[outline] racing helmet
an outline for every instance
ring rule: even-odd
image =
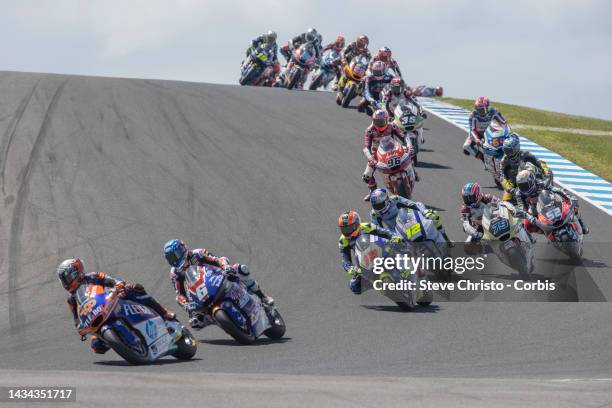
[[[383,62],[381,61],[375,61],[372,66],[372,67],[371,71],[373,76],[381,80],[384,75],[385,71],[385,67]]]
[[[269,30],[264,37],[265,42],[272,44],[276,42],[277,38],[277,35],[275,31],[271,30]]]
[[[395,77],[391,80],[390,87],[391,91],[393,95],[398,96],[402,93],[404,89],[404,85],[403,81],[401,77]]]
[[[474,108],[477,115],[482,117],[486,115],[489,111],[490,106],[490,102],[488,98],[481,96],[476,99],[474,104]]]
[[[435,96],[442,97],[443,95],[443,87],[436,87],[434,91]]]
[[[71,292],[75,291],[78,287],[81,280],[85,273],[85,268],[83,262],[78,258],[71,258],[63,261],[58,267],[56,272],[59,279],[63,286],[66,290]]]
[[[334,44],[336,49],[339,51],[340,51],[344,48],[345,44],[345,37],[341,35],[338,35],[335,40]]]
[[[170,266],[177,268],[181,267],[184,263],[187,257],[187,250],[184,242],[178,239],[174,239],[167,242],[164,246],[164,255],[166,259]]]
[[[519,190],[522,194],[530,196],[534,194],[537,190],[537,186],[536,175],[533,171],[525,169],[517,173],[516,179],[516,183]]]
[[[387,190],[382,188],[378,188],[373,191],[370,196],[370,202],[375,213],[379,214],[383,214],[387,212],[390,206],[389,194]]]
[[[356,42],[357,48],[364,49],[368,47],[369,43],[369,38],[365,35],[359,35],[361,36],[357,37]]]
[[[305,37],[308,42],[315,42],[318,38],[318,32],[313,28],[309,28],[306,33],[306,35]]]
[[[392,52],[389,47],[386,47],[386,46],[379,49],[378,54],[379,60],[383,62],[388,62],[390,61],[392,56]]]
[[[354,210],[350,210],[342,213],[339,217],[338,221],[338,225],[340,229],[343,236],[347,237],[351,237],[355,238],[359,234],[361,227],[361,222],[359,214]]]
[[[388,113],[387,111],[382,109],[377,109],[372,115],[372,123],[375,128],[380,132],[384,132],[388,125]]]
[[[516,158],[520,152],[520,143],[519,139],[517,135],[513,133],[513,134],[504,141],[502,148],[505,155],[512,159]]]
[[[462,197],[464,204],[470,207],[474,208],[478,207],[479,204],[482,199],[481,189],[478,183],[474,182],[469,182],[464,185],[462,189]]]

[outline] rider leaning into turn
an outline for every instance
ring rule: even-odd
[[[460,213],[462,222],[463,229],[468,236],[468,242],[474,242],[479,241],[483,234],[481,222],[485,206],[490,203],[495,203],[499,201],[497,197],[489,194],[482,194],[479,184],[474,182],[469,182],[464,185],[461,192],[463,203],[460,209]]]
[[[516,177],[516,182],[517,188],[515,196],[517,201],[516,208],[529,214],[529,218],[523,221],[529,232],[537,232],[539,229],[535,218],[537,217],[537,202],[541,192],[546,191],[559,194],[563,198],[571,202],[574,207],[574,213],[582,229],[583,234],[588,234],[589,230],[579,212],[579,204],[577,198],[564,189],[553,186],[549,182],[537,177],[535,172],[529,169],[519,171]]]
[[[395,76],[402,78],[402,75],[398,64],[396,60],[392,58],[392,50],[388,47],[382,47],[378,52],[371,60],[369,66],[370,71],[373,66],[373,64],[379,61],[383,63],[385,68],[386,73],[389,69],[393,70]]]
[[[183,241],[176,239],[167,242],[164,247],[164,254],[167,261],[171,267],[170,276],[176,292],[176,302],[189,313],[190,320],[189,321],[191,327],[195,329],[200,329],[212,323],[210,316],[194,310],[189,307],[189,303],[184,283],[185,279],[184,271],[191,266],[204,266],[209,265],[223,269],[224,273],[237,277],[246,286],[247,290],[256,295],[261,299],[264,304],[272,305],[274,301],[271,297],[265,295],[262,291],[258,283],[250,274],[249,268],[245,265],[237,264],[229,264],[229,260],[224,257],[217,257],[204,248],[189,250],[188,251]]]
[[[501,183],[504,190],[504,194],[501,200],[508,201],[513,199],[516,188],[516,177],[522,165],[530,163],[542,172],[542,177],[550,181],[552,177],[552,173],[549,169],[546,163],[536,158],[533,154],[528,151],[520,149],[520,143],[518,135],[513,133],[509,138],[504,141],[503,146],[504,157],[502,157],[500,166],[502,171],[503,177]]]
[[[390,195],[386,189],[375,189],[370,196],[370,202],[372,206],[371,217],[372,223],[379,227],[387,229],[391,231],[396,231],[396,217],[401,209],[406,209],[410,211],[418,212],[420,216],[427,218],[433,221],[436,228],[441,234],[447,242],[450,242],[438,213],[435,210],[426,208],[424,204],[420,202],[416,202],[397,195]]]
[[[406,88],[403,79],[400,77],[394,77],[390,83],[390,87],[382,95],[381,101],[383,109],[386,109],[390,116],[393,116],[395,107],[398,105],[413,104],[418,108],[419,115],[423,115],[422,108],[418,102]]]
[[[362,112],[366,111],[370,116],[373,110],[380,109],[382,105],[380,101],[381,94],[386,86],[394,78],[390,75],[386,74],[384,64],[380,61],[378,61],[372,65],[371,73],[364,78],[363,83],[363,97],[358,106],[358,111]]]
[[[371,223],[362,223],[359,214],[352,209],[341,214],[338,221],[339,228],[341,232],[339,240],[339,249],[342,267],[351,278],[349,285],[351,291],[355,294],[361,294],[361,277],[359,267],[354,265],[352,251],[354,250],[357,240],[362,233],[374,235],[396,241],[401,241],[400,237],[396,236],[391,232],[383,228],[377,226]]]
[[[381,139],[387,136],[396,137],[405,147],[409,156],[414,159],[415,152],[411,144],[406,142],[406,136],[394,122],[389,123],[387,110],[378,109],[372,116],[372,122],[365,131],[364,138],[364,147],[363,151],[368,161],[366,168],[362,176],[362,180],[367,184],[370,192],[363,200],[368,201],[370,197],[370,193],[378,187],[374,176],[374,172],[377,160],[377,150]],[[418,181],[418,176],[415,170],[415,175]]]
[[[354,57],[360,55],[364,55],[369,61],[372,57],[370,51],[368,50],[369,40],[366,35],[360,35],[355,41],[351,43],[344,49],[343,56],[343,63],[349,64]]]
[[[65,290],[69,292],[67,300],[68,306],[73,316],[75,327],[79,324],[77,305],[76,293],[82,285],[100,285],[106,288],[116,288],[120,296],[124,298],[141,304],[152,309],[160,315],[164,320],[172,320],[176,318],[176,314],[167,309],[159,303],[151,296],[147,293],[141,284],[133,283],[128,283],[114,278],[102,272],[94,272],[86,273],[83,262],[78,258],[64,260],[58,267],[56,273]],[[91,348],[97,353],[102,354],[110,349],[97,335],[91,335]]]
[[[261,45],[269,49],[272,55],[272,60],[274,72],[275,75],[280,72],[280,65],[278,59],[278,47],[276,42],[277,38],[277,35],[275,31],[269,30],[268,32],[257,37],[251,41],[251,45],[246,51],[247,58],[250,54],[251,50],[254,50]]]
[[[476,148],[476,144],[481,143],[484,136],[484,133],[493,120],[502,125],[506,125],[506,121],[500,112],[491,106],[488,98],[480,96],[475,100],[474,109],[469,118],[470,128],[470,132],[463,146],[463,151],[465,155],[473,154],[477,159],[484,160],[482,152]]]
[[[294,37],[285,45],[280,48],[280,52],[288,63],[292,57],[292,51],[298,48],[303,44],[308,43],[313,43],[316,55],[316,59],[318,62],[321,54],[321,46],[322,36],[313,28],[309,28],[306,32]]]
[[[345,45],[345,37],[341,35],[338,35],[335,40],[335,41],[324,46],[321,51],[321,55],[328,51],[333,50],[338,51],[336,52],[341,53]],[[340,78],[341,72],[340,68],[335,70],[336,78],[337,82]]]

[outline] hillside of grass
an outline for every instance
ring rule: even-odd
[[[547,148],[558,153],[582,167],[600,176],[608,181],[612,181],[612,136],[608,135],[596,136],[581,134],[581,131],[595,131],[608,132],[612,131],[612,121],[559,113],[492,101],[493,106],[502,113],[510,125],[521,125],[527,127],[523,129],[516,126],[516,130],[522,135]],[[438,98],[443,101],[469,110],[473,109],[473,100],[450,98]],[[565,130],[563,131],[528,128],[534,126],[557,128],[561,128]]]

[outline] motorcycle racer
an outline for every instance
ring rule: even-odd
[[[408,87],[408,90],[412,96],[433,97],[439,97],[443,96],[443,87],[437,86],[439,87],[430,87],[425,85],[421,85],[414,88]]]
[[[368,163],[362,177],[363,181],[367,184],[370,192],[363,200],[368,201],[370,197],[370,193],[378,187],[374,176],[374,172],[377,160],[376,158],[378,146],[382,138],[386,136],[396,137],[405,147],[411,157],[414,157],[414,150],[410,143],[407,144],[405,135],[397,125],[393,122],[389,123],[387,110],[378,109],[372,116],[372,122],[365,131],[364,138],[364,154],[368,160]],[[415,174],[418,181],[418,177],[415,170]]]
[[[307,31],[291,39],[287,44],[280,48],[280,52],[288,63],[292,57],[292,51],[298,48],[299,46],[308,42],[313,44],[316,55],[317,62],[320,58],[321,52],[321,42],[322,38],[315,28],[309,28]]]
[[[484,133],[494,119],[496,121],[501,125],[506,125],[506,121],[500,112],[491,106],[488,98],[481,96],[476,99],[474,104],[475,108],[469,117],[470,129],[469,134],[463,146],[463,151],[466,156],[472,154],[478,159],[484,161],[484,157],[481,151],[476,148],[476,144],[481,143],[484,136]]]
[[[417,212],[422,216],[433,221],[437,229],[449,244],[450,240],[446,234],[445,229],[436,210],[426,208],[424,204],[420,202],[416,202],[397,195],[390,195],[386,189],[381,188],[373,191],[370,196],[370,202],[372,206],[371,217],[372,223],[379,227],[387,229],[391,231],[395,231],[397,215],[402,208]]]
[[[377,54],[371,60],[369,66],[370,71],[374,65],[377,61],[381,61],[384,65],[385,73],[387,73],[389,69],[393,70],[394,76],[402,78],[402,75],[398,64],[396,60],[392,58],[392,52],[389,47],[384,47],[380,48]]]
[[[324,46],[321,51],[321,55],[330,50],[334,50],[341,53],[345,45],[345,37],[341,35],[338,35],[335,40],[335,41]],[[337,90],[337,82],[340,78],[341,72],[340,68],[335,70],[336,76],[336,84],[332,85],[332,90]]]
[[[482,194],[479,184],[474,182],[469,182],[464,185],[461,193],[463,201],[460,211],[463,229],[468,236],[467,242],[477,242],[482,238],[483,234],[481,223],[484,209],[487,204],[491,203],[495,203],[499,201],[497,197],[489,194]]]
[[[345,49],[343,53],[343,62],[346,64],[350,64],[351,60],[357,55],[364,55],[369,61],[372,57],[370,51],[368,50],[369,40],[366,35],[360,35],[356,40],[348,45]]]
[[[529,169],[519,171],[516,177],[516,181],[517,189],[516,193],[517,209],[524,211],[530,215],[524,222],[525,226],[529,232],[536,232],[538,229],[538,224],[535,218],[537,215],[537,204],[539,195],[543,191],[547,191],[558,194],[563,198],[571,202],[574,207],[574,212],[584,235],[588,234],[589,230],[579,212],[579,206],[578,199],[573,195],[564,189],[553,186],[549,182],[537,177],[535,172]]]
[[[163,306],[147,293],[141,284],[133,283],[127,283],[121,280],[116,279],[103,272],[92,272],[86,273],[83,262],[78,258],[71,258],[63,261],[57,268],[56,273],[65,290],[69,292],[67,300],[68,306],[73,316],[75,326],[78,326],[79,322],[76,294],[77,290],[83,285],[90,285],[88,284],[100,285],[107,288],[116,288],[120,296],[141,304],[152,309],[156,312],[165,320],[173,320],[177,317],[173,312]],[[97,354],[103,354],[110,349],[97,335],[91,335],[91,347]]]
[[[418,102],[405,87],[404,81],[398,75],[391,80],[389,89],[383,92],[381,102],[384,110],[385,108],[391,117],[393,116],[396,105],[413,104],[418,108],[419,115],[423,116],[421,105]]]
[[[276,42],[277,36],[276,31],[269,30],[268,32],[259,36],[252,40],[249,48],[247,48],[246,53],[247,57],[253,49],[255,49],[261,45],[265,46],[272,50],[273,61],[276,65],[278,62],[278,46]]]
[[[358,106],[358,111],[362,112],[366,111],[370,116],[372,114],[373,110],[382,108],[382,104],[379,100],[386,84],[389,84],[393,78],[392,76],[385,73],[385,66],[381,61],[377,61],[372,66],[371,73],[364,78],[363,93],[363,97]]]
[[[518,135],[513,133],[509,138],[504,141],[503,148],[504,155],[501,160],[501,166],[503,178],[501,182],[504,189],[504,193],[502,200],[507,201],[512,200],[516,191],[516,177],[522,164],[529,163],[541,171],[543,178],[547,179],[549,183],[552,179],[552,172],[544,161],[537,159],[533,154],[528,151],[520,149],[520,143]]]
[[[370,234],[399,242],[401,238],[393,235],[390,231],[370,223],[362,223],[360,216],[355,210],[350,210],[342,213],[339,217],[338,224],[341,234],[339,240],[339,249],[342,267],[351,278],[349,285],[352,292],[357,295],[361,294],[361,279],[359,267],[353,264],[353,257],[352,253],[355,247],[357,240],[362,233]]]
[[[271,297],[265,295],[262,291],[258,283],[251,275],[247,265],[237,264],[230,264],[228,259],[224,257],[217,257],[204,248],[188,250],[182,240],[174,239],[167,242],[164,246],[164,254],[167,261],[171,267],[170,276],[176,292],[176,302],[189,313],[190,320],[189,321],[191,327],[195,329],[200,329],[212,323],[211,317],[195,311],[190,308],[184,284],[185,277],[184,272],[190,265],[203,266],[209,265],[223,269],[226,274],[236,276],[240,281],[244,283],[248,291],[258,296],[264,304],[271,305],[275,302]]]

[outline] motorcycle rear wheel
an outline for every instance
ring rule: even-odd
[[[214,313],[214,318],[221,328],[239,343],[246,345],[252,344],[255,340],[255,336],[249,333],[246,333],[235,324],[223,309],[219,309]]]
[[[411,192],[412,192],[406,184],[405,180],[402,178],[396,182],[396,187],[397,195],[404,198],[409,199],[411,198]]]
[[[269,320],[272,327],[264,331],[264,335],[271,339],[279,339],[283,337],[286,331],[286,328],[284,320],[278,311],[275,311],[275,316],[268,315]]]

